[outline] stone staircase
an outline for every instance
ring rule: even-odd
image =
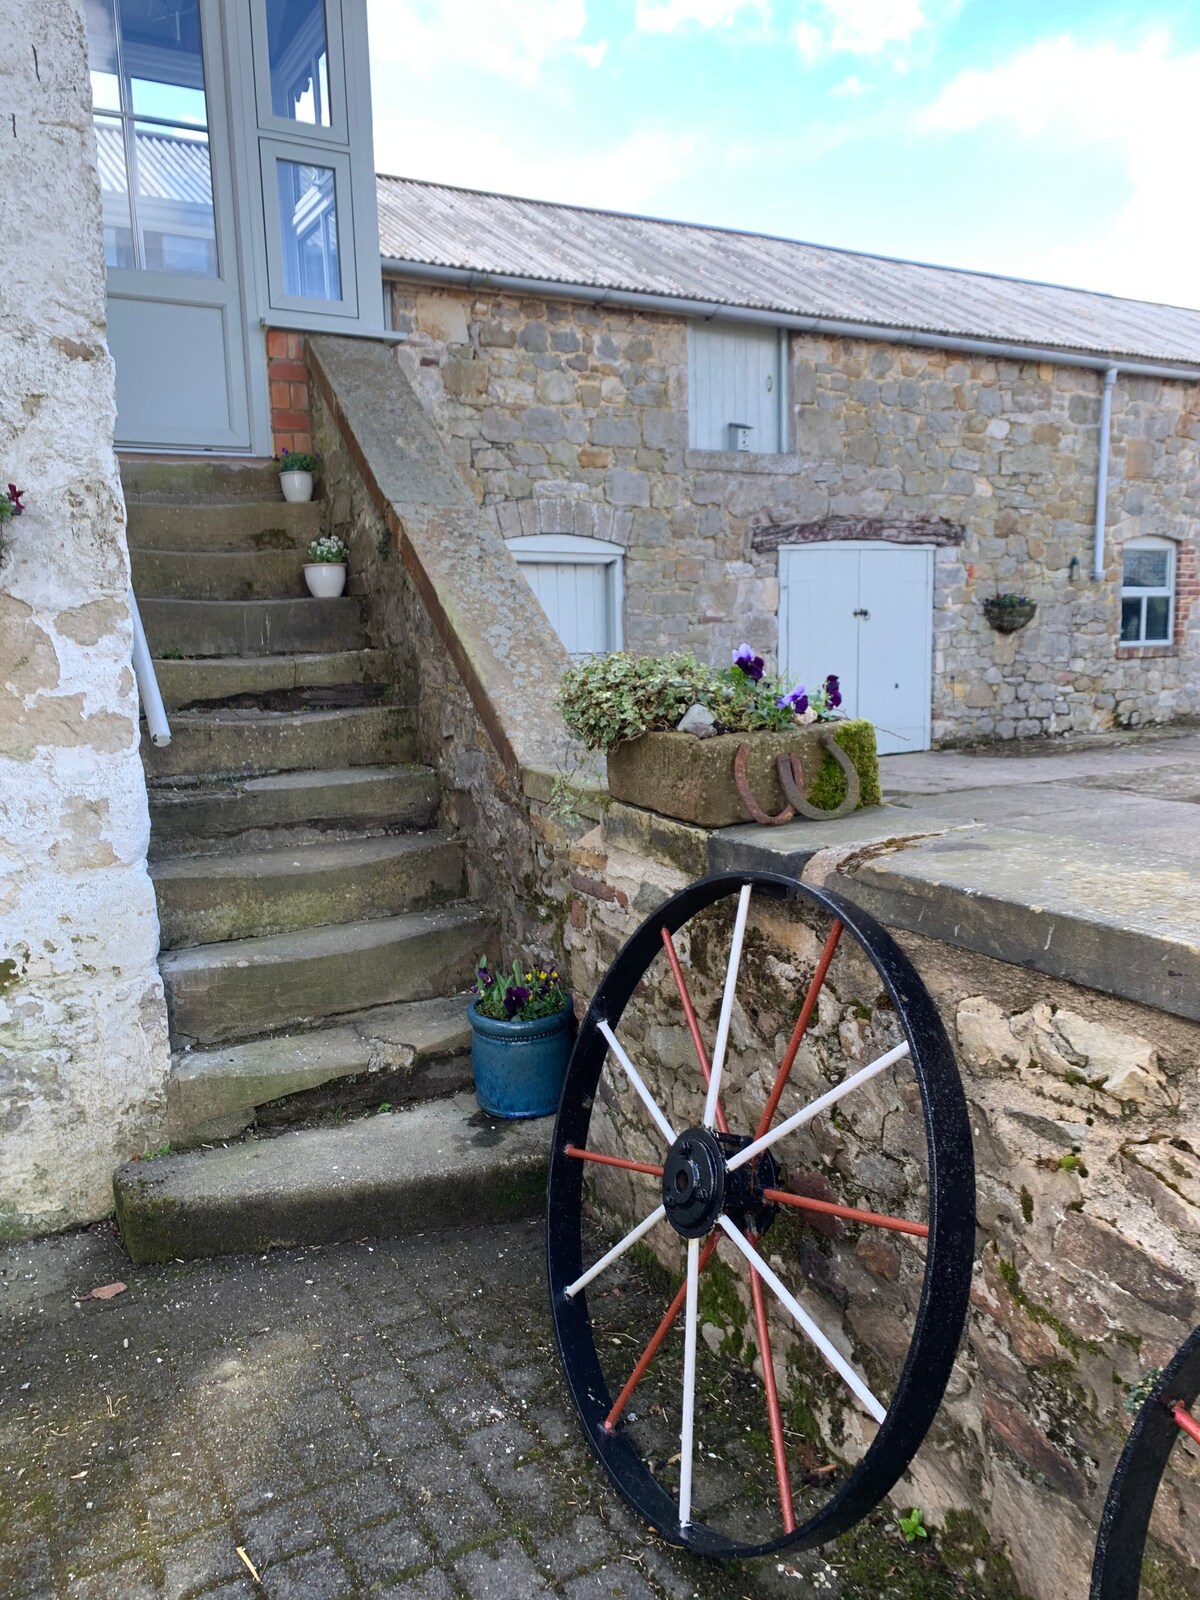
[[[397,695],[393,657],[370,641],[360,598],[316,601],[306,596],[301,568],[308,544],[320,530],[321,506],[283,504],[269,464],[124,462],[133,581],[171,726],[170,746],[142,745],[150,792],[152,876],[156,887],[173,1058],[167,1105],[171,1150],[191,1152],[129,1163],[115,1177],[118,1219],[131,1254],[144,1261],[399,1231],[446,1221],[446,1174],[469,1167],[481,1219],[528,1207],[543,1178],[548,1129],[492,1125],[473,1099],[464,995],[478,954],[496,943],[491,918],[466,899],[463,843],[435,827],[440,797],[435,774],[418,760],[414,713]],[[488,1162],[495,1169],[497,1205],[488,1203]]]

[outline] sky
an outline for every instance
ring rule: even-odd
[[[771,234],[1200,308],[1200,207],[1196,108],[1200,105],[1200,4],[1192,0],[656,0],[369,0],[376,163],[380,172]]]

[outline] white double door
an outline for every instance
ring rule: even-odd
[[[932,631],[933,547],[897,545],[873,540],[786,547],[780,549],[780,663],[783,676],[815,688],[830,672],[839,676],[846,714],[869,719],[875,726],[881,755],[929,748],[932,692]]]

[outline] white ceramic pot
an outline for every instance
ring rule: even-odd
[[[312,500],[314,485],[313,472],[296,470],[280,472],[280,484],[285,501],[292,503],[304,503]]]
[[[303,567],[305,581],[311,595],[316,598],[336,598],[343,594],[347,578],[347,567],[345,563],[321,562],[323,563],[306,563]]]

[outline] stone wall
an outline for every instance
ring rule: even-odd
[[[496,918],[502,947],[487,954],[510,962],[520,951],[562,964],[568,893],[568,847],[587,822],[553,791],[555,776],[574,769],[544,672],[556,679],[567,659],[492,529],[477,510],[388,354],[373,375],[386,386],[367,405],[376,414],[390,407],[390,421],[377,450],[357,429],[347,373],[362,374],[371,363],[362,341],[346,342],[340,383],[335,367],[336,341],[316,340],[312,411],[314,445],[322,456],[327,529],[348,545],[351,590],[365,596],[374,637],[396,653],[395,693],[416,707],[421,756],[438,774],[441,790],[439,825],[462,836],[467,848],[468,894]],[[504,612],[503,579],[515,589],[507,668],[519,691],[506,700],[498,671],[472,621],[470,586],[474,568],[483,574],[487,602]],[[436,608],[429,605],[425,559],[435,550],[449,561],[438,583]],[[402,441],[402,482],[386,482],[397,433]],[[485,579],[490,558],[502,565],[496,580]],[[429,439],[418,440],[412,420],[423,422]],[[469,688],[458,662],[475,669]],[[574,805],[598,812],[576,794]],[[490,532],[496,549],[482,550]],[[406,403],[417,413],[405,422]]]
[[[105,340],[105,282],[84,31],[77,0],[2,0],[6,53],[0,169],[0,229],[7,240],[0,297],[0,477],[25,489],[28,510],[5,530],[8,550],[0,562],[0,1238],[93,1220],[111,1209],[114,1167],[164,1139],[167,1030],[162,986],[157,973],[158,920],[145,862],[149,826],[133,678],[123,501],[113,449],[114,376]]]
[[[967,1335],[938,1420],[894,1499],[938,1524],[952,1508],[980,1515],[1033,1600],[1083,1600],[1108,1480],[1130,1423],[1122,1408],[1129,1383],[1168,1359],[1200,1314],[1200,1161],[1195,1154],[1200,1098],[1196,1077],[1200,1025],[920,936],[898,933],[946,1022],[965,1083],[977,1166],[978,1243]],[[766,1249],[828,1335],[872,1376],[894,1377],[905,1351],[921,1273],[913,1245],[865,1229],[838,1234],[822,1227],[767,1237]],[[575,846],[569,940],[576,993],[591,994],[623,941],[657,903],[704,871],[703,835],[614,805],[605,822]],[[920,1218],[925,1196],[924,1137],[910,1070],[876,1079],[781,1149],[809,1178],[801,1193]],[[733,1131],[754,1127],[815,961],[826,925],[752,914],[739,1004],[734,1009],[725,1104]],[[897,1042],[900,1031],[877,978],[843,940],[778,1118]],[[702,1103],[695,1060],[663,961],[656,980],[641,987],[617,1029],[680,1129],[696,1121]],[[1155,1526],[1156,1593],[1200,1595],[1200,1556],[1191,1533],[1200,1485],[1194,1462],[1179,1451],[1160,1495]],[[780,1319],[771,1334],[786,1403],[815,1409],[852,1462],[871,1433]],[[646,1160],[662,1158],[644,1110],[610,1068],[601,1083],[589,1144]],[[723,983],[729,919],[704,937],[679,938],[692,993],[710,1042]],[[640,1219],[653,1203],[653,1182],[600,1168],[599,1200],[616,1226]],[[713,1345],[744,1336],[748,1298],[739,1273],[709,1302],[707,1340]],[[670,1259],[672,1235],[660,1227],[648,1237]],[[852,878],[829,882],[854,894]]]
[[[774,456],[688,450],[686,322],[678,318],[481,291],[418,289],[394,283],[393,321],[410,336],[398,356],[483,505],[494,508],[505,537],[562,532],[610,540],[625,549],[626,644],[636,651],[686,647],[719,661],[745,637],[769,654],[777,644],[778,545],[816,538],[919,538],[935,543],[934,742],[1132,726],[1200,714],[1200,617],[1196,557],[1200,503],[1200,386],[1119,378],[1114,399],[1105,581],[1090,582],[1101,374],[1074,368],[963,357],[893,345],[794,334],[790,341],[792,455]],[[1177,637],[1170,647],[1125,650],[1119,646],[1120,542],[1143,533],[1180,540]],[[1040,604],[1033,624],[1005,637],[988,629],[980,602],[998,589],[1028,593]]]

